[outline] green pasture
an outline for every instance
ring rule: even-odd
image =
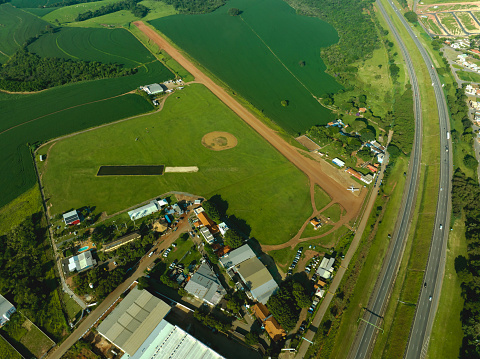
[[[425,20],[426,20],[427,25],[434,34],[442,34],[442,30],[439,27],[432,19],[422,19],[422,23],[423,21],[425,25]]]
[[[34,8],[46,6],[58,3],[64,1],[62,0],[11,0],[10,3],[14,6],[18,8]]]
[[[42,57],[56,57],[75,60],[96,61],[107,63],[116,63],[123,64],[127,67],[136,67],[155,60],[155,57],[130,33],[124,29],[76,28],[63,28],[59,31],[51,34],[46,34],[29,46],[30,51]]]
[[[314,191],[315,205],[317,210],[324,208],[327,204],[331,202],[331,198],[330,197],[320,186],[316,185],[315,186]]]
[[[342,87],[329,75],[324,72],[326,68],[320,57],[321,48],[331,45],[338,41],[338,36],[333,27],[317,18],[297,15],[293,9],[281,0],[231,0],[228,7],[221,7],[211,14],[167,16],[150,22],[158,29],[185,51],[284,129],[292,133],[304,131],[313,125],[324,124],[334,118],[329,110],[321,106],[313,96],[321,96],[327,92],[335,92]],[[237,7],[243,11],[242,16],[233,17],[226,14],[229,7]],[[288,107],[281,106],[281,100],[288,100]]]
[[[71,208],[77,208],[88,205],[111,214],[166,192],[175,190],[197,194],[207,198],[218,193],[229,203],[228,212],[246,221],[251,228],[251,236],[266,244],[283,243],[297,233],[301,225],[311,213],[308,179],[281,156],[205,88],[200,85],[192,85],[168,98],[162,112],[98,129],[57,142],[50,150],[48,167],[43,179],[52,212],[56,214]],[[162,176],[150,177],[95,177],[99,167],[105,164],[115,165],[126,164],[163,164],[167,166],[199,166],[199,173],[168,173]],[[238,145],[234,148],[224,151],[211,151],[201,144],[202,136],[213,131],[226,131],[237,137]]]
[[[301,238],[308,238],[320,235],[327,232],[333,228],[333,225],[324,225],[320,228],[316,230],[315,230],[313,226],[309,223],[301,235]]]
[[[66,293],[63,293],[63,300],[67,314],[70,320],[72,320],[76,319],[76,316],[80,313],[82,309],[74,299],[70,297],[70,295]]]
[[[475,72],[461,71],[457,71],[456,73],[460,80],[478,83],[480,83],[480,74],[474,73]]]
[[[0,63],[3,63],[7,61],[9,57],[13,55],[17,49],[21,47],[28,38],[38,35],[48,24],[48,23],[31,14],[20,9],[17,9],[7,3],[0,5]]]
[[[336,203],[334,204],[321,213],[324,216],[330,218],[331,221],[335,223],[339,221],[342,213],[342,209],[340,205]]]
[[[456,35],[460,35],[464,33],[463,32],[460,27],[458,23],[452,14],[448,13],[439,13],[437,15],[443,25],[447,30],[450,34]]]
[[[43,16],[44,20],[52,23],[53,24],[62,24],[67,23],[74,22],[76,17],[80,14],[89,11],[93,11],[97,10],[103,6],[113,3],[117,2],[119,0],[104,0],[87,3],[83,3],[62,7],[52,8],[55,10]]]
[[[24,193],[8,204],[0,208],[0,235],[5,234],[18,225],[28,217],[41,211],[42,209],[40,191],[36,185]]]
[[[0,336],[0,359],[22,359],[22,357],[15,349],[7,340]]]
[[[39,17],[42,17],[51,12],[55,10],[55,8],[23,8],[22,10],[26,11],[30,13]]]
[[[477,31],[474,20],[470,14],[466,12],[456,12],[456,15],[463,25],[466,30],[469,31]]]

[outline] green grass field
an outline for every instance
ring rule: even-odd
[[[478,83],[480,83],[480,74],[475,73],[471,72],[463,71],[457,71],[456,73],[461,80],[466,81]]]
[[[339,204],[335,203],[323,212],[322,213],[325,217],[329,217],[331,221],[335,223],[339,221],[342,213],[342,209]]]
[[[201,15],[175,15],[151,21],[153,25],[194,58],[282,127],[292,133],[300,132],[316,124],[324,124],[334,118],[332,114],[315,100],[311,95],[320,96],[327,92],[335,92],[341,88],[332,77],[324,73],[326,68],[320,57],[320,49],[338,41],[338,35],[331,26],[317,18],[297,15],[294,10],[281,0],[231,0],[228,7],[238,7],[243,11],[242,16],[234,17],[227,15],[227,7],[222,7],[213,13]],[[285,108],[281,104],[281,100],[289,100],[289,105]],[[319,36],[304,36],[314,32]],[[301,66],[300,61],[305,61],[305,66]]]
[[[0,235],[5,234],[18,225],[28,217],[41,211],[42,209],[40,192],[37,185],[29,190],[6,205],[0,208]]]
[[[31,14],[20,9],[16,9],[9,3],[0,5],[0,63],[5,63],[15,52],[19,48],[23,45],[26,39],[38,35],[48,24],[48,23]]]
[[[463,25],[466,30],[469,31],[477,31],[477,29],[475,25],[476,24],[474,20],[470,14],[466,12],[456,12],[456,15]]]
[[[133,90],[142,85],[171,79],[175,76],[149,52],[134,36],[124,29],[83,29],[67,28],[55,33],[44,36],[37,42],[31,45],[31,50],[42,56],[53,56],[77,59],[121,63],[132,68],[141,64],[136,75],[124,77],[83,82],[54,88],[34,94],[24,95],[0,93],[0,163],[0,206],[5,205],[33,186],[35,179],[30,154],[26,144],[46,141],[59,136],[150,111],[153,107],[142,97],[132,94],[114,98]]]
[[[443,25],[447,30],[450,34],[456,35],[460,35],[464,34],[455,18],[454,18],[452,14],[448,13],[439,13],[437,15]]]
[[[119,0],[105,0],[101,1],[97,1],[88,3],[82,3],[74,5],[62,7],[54,8],[54,11],[50,12],[44,16],[43,15],[43,20],[56,24],[60,23],[62,25],[66,23],[74,22],[76,17],[80,14],[89,11],[93,11],[97,10],[103,6],[113,3],[117,2]]]
[[[439,26],[431,19],[428,19],[422,18],[420,19],[425,26],[430,29],[430,31],[434,33],[435,34],[442,34],[442,32]]]
[[[63,0],[11,0],[11,4],[16,7],[19,8],[34,8],[55,4],[60,2]]]
[[[63,302],[64,302],[68,317],[71,319],[69,320],[74,320],[79,313],[80,313],[82,309],[81,308],[75,300],[71,298],[70,297],[67,293],[63,293]]]
[[[54,213],[60,213],[71,208],[77,208],[85,205],[96,206],[97,211],[105,211],[110,214],[172,190],[183,191],[200,195],[208,198],[215,194],[221,195],[229,204],[228,212],[245,220],[252,229],[251,236],[266,244],[283,243],[296,234],[303,222],[311,213],[308,181],[298,170],[281,156],[205,88],[200,85],[192,85],[168,98],[162,112],[96,130],[60,141],[53,146],[49,157],[48,168],[44,175],[44,183]],[[163,164],[167,166],[199,166],[199,173],[169,174],[157,177],[95,177],[98,167],[104,164]],[[201,144],[202,135],[213,131],[227,131],[237,138],[238,144],[235,148],[224,151],[211,151]]]
[[[320,228],[316,230],[315,230],[311,224],[308,224],[304,231],[302,233],[301,238],[307,238],[323,234],[330,230],[330,229],[334,227],[331,225],[324,225]]]
[[[322,188],[317,185],[315,185],[315,190],[314,188],[315,194],[315,205],[318,211],[319,210],[323,208],[332,201],[330,197]]]
[[[0,337],[0,359],[22,359],[22,357],[8,341],[2,337]]]
[[[1,331],[3,336],[7,337],[13,346],[25,357],[35,357],[40,359],[54,343],[40,330],[26,318],[21,313],[17,312],[12,318],[10,322]]]

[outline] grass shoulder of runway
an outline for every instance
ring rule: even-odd
[[[73,208],[95,206],[97,211],[112,214],[169,191],[180,191],[208,197],[219,194],[228,202],[228,213],[244,220],[251,229],[250,235],[264,244],[280,244],[293,237],[312,212],[308,179],[210,92],[202,84],[192,84],[168,97],[162,111],[136,119],[89,131],[57,142],[51,146],[43,181],[52,214],[58,214]],[[167,173],[162,176],[96,177],[98,167],[105,165],[135,165],[160,164],[168,166],[198,166],[199,171],[195,173]],[[213,151],[202,144],[203,135],[215,131],[225,131],[235,136],[238,142],[236,147],[221,151]]]

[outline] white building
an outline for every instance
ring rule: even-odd
[[[1,295],[0,296],[0,316],[1,314],[0,321],[0,327],[2,327],[5,323],[9,321],[11,316],[15,311],[16,313],[16,308],[6,299]]]
[[[130,216],[131,220],[136,220],[149,215],[156,212],[160,210],[161,208],[158,203],[158,201],[152,201],[148,204],[128,212],[129,217]]]
[[[70,272],[74,272],[75,271],[80,272],[87,269],[95,266],[96,265],[96,261],[92,256],[91,251],[88,250],[76,256],[70,257],[68,260],[68,267]]]
[[[229,227],[223,222],[219,224],[218,227],[222,236],[226,235],[225,234],[229,229]]]
[[[147,94],[152,95],[153,95],[165,92],[164,91],[163,87],[159,84],[156,83],[154,84],[147,85],[142,88]]]
[[[335,164],[341,168],[345,166],[345,162],[339,159],[340,158],[335,158],[331,161]]]
[[[316,272],[318,276],[319,276],[325,279],[329,279],[334,269],[333,265],[335,261],[335,258],[328,258],[324,257],[318,268]]]

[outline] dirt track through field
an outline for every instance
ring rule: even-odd
[[[323,171],[321,165],[312,159],[308,158],[303,155],[294,147],[281,138],[277,133],[266,125],[229,95],[225,90],[213,81],[201,71],[155,31],[140,21],[134,22],[134,24],[163,50],[164,50],[183,67],[194,76],[196,82],[203,84],[216,96],[258,133],[309,178],[311,184],[318,184],[332,198],[332,202],[338,203],[348,211],[336,225],[337,228],[341,225],[348,223],[358,215],[367,191],[363,190],[359,196],[353,194],[347,190],[347,186],[338,182]],[[275,246],[277,250],[279,246],[283,247],[294,246],[296,241],[301,241],[298,234],[293,239],[282,245]],[[308,221],[303,224],[302,229],[305,228]],[[329,175],[335,175],[334,171]]]

